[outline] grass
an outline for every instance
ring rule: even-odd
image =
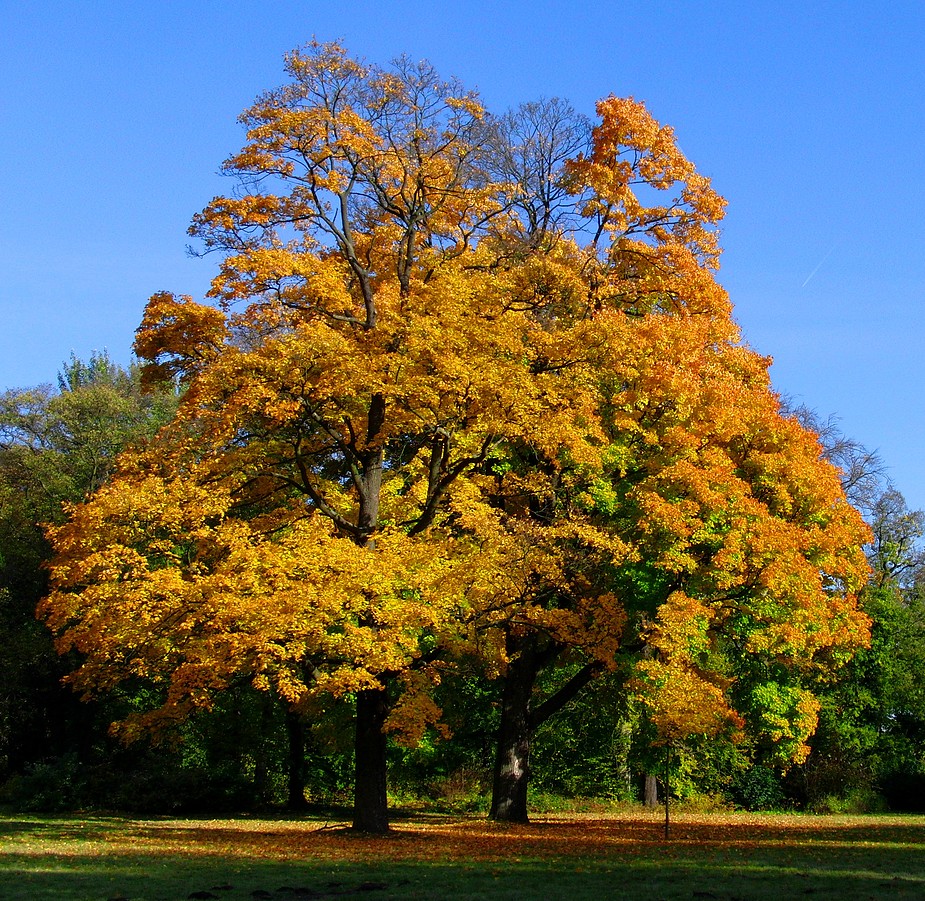
[[[659,816],[636,810],[611,816],[580,814],[537,816],[529,826],[506,826],[471,817],[413,814],[397,819],[391,835],[376,838],[352,834],[343,823],[315,818],[194,820],[11,816],[0,818],[0,896],[7,901],[108,901],[112,899],[167,901],[199,897],[242,901],[310,898],[419,899],[714,899],[868,899],[925,897],[925,816],[822,816],[679,813],[670,842],[662,839]]]

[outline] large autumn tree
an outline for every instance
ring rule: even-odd
[[[559,100],[526,105],[500,118],[488,116],[475,95],[404,58],[385,70],[352,59],[337,45],[311,45],[287,57],[288,82],[243,113],[248,143],[224,165],[239,187],[195,216],[192,233],[221,258],[208,305],[162,293],[150,299],[135,344],[149,382],[176,380],[185,391],[178,415],[148,449],[122,456],[117,476],[55,532],[54,590],[41,609],[65,649],[76,649],[84,661],[71,680],[87,693],[142,675],[166,683],[165,703],[120,725],[126,735],[184,716],[242,674],[304,713],[325,694],[356,699],[355,827],[387,830],[385,743],[388,730],[411,741],[440,717],[429,691],[451,658],[470,655],[507,680],[498,774],[516,776],[517,717],[536,720],[531,694],[538,666],[570,651],[595,669],[615,665],[628,621],[658,653],[644,674],[656,692],[679,667],[689,684],[732,685],[729,665],[710,675],[689,641],[655,637],[670,630],[667,605],[691,605],[705,635],[731,635],[730,645],[780,656],[849,647],[864,637],[850,597],[862,533],[808,434],[786,425],[769,390],[764,363],[739,346],[727,298],[713,280],[723,202],[640,103],[611,97],[601,102],[595,128]],[[631,603],[630,585],[649,586],[645,603]],[[525,801],[495,815],[525,817]]]
[[[243,670],[297,706],[322,690],[356,696],[356,826],[375,831],[386,828],[384,726],[413,731],[433,715],[421,686],[434,647],[503,590],[476,567],[479,510],[457,486],[501,444],[527,433],[550,451],[577,438],[571,388],[532,372],[523,355],[537,324],[510,296],[510,272],[498,262],[524,242],[491,235],[510,232],[512,185],[496,180],[488,163],[495,130],[472,94],[439,79],[429,67],[401,61],[388,73],[352,60],[337,46],[313,46],[288,58],[289,85],[264,97],[244,115],[250,141],[225,167],[247,188],[242,196],[215,199],[196,219],[192,231],[223,258],[212,289],[223,310],[160,294],[149,303],[136,345],[150,381],[174,377],[187,388],[180,413],[156,450],[124,458],[120,475],[57,534],[56,592],[45,606],[51,624],[87,661],[74,678],[79,687],[99,689],[131,675],[160,673],[171,685],[162,709],[125,725],[127,730],[183,714]],[[450,518],[460,521],[456,530],[435,528]]]
[[[638,692],[664,742],[743,729],[753,744],[772,744],[782,764],[805,755],[818,704],[809,688],[818,675],[839,666],[866,639],[867,621],[857,610],[854,594],[865,582],[867,569],[861,547],[868,535],[859,515],[846,501],[836,468],[826,461],[817,437],[783,412],[769,385],[766,361],[740,345],[734,324],[722,312],[722,293],[703,269],[676,270],[669,279],[660,266],[651,307],[613,317],[600,337],[602,351],[594,370],[599,397],[598,416],[607,436],[604,458],[592,468],[562,459],[544,464],[556,477],[554,490],[529,495],[515,456],[485,492],[521,523],[533,549],[559,543],[559,567],[533,571],[520,583],[520,603],[503,625],[507,654],[501,731],[491,814],[500,819],[525,820],[530,745],[536,727],[604,667],[624,673],[626,690]],[[552,695],[538,697],[534,686],[542,669],[568,663],[572,674]],[[584,537],[595,533],[597,548],[610,547],[598,554]],[[600,617],[604,592],[609,592],[609,613]],[[578,522],[584,522],[581,542],[573,537]]]

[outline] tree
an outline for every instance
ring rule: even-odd
[[[246,678],[300,712],[322,694],[353,698],[356,710],[354,827],[375,833],[387,830],[385,747],[389,730],[411,742],[440,717],[430,690],[454,657],[475,657],[506,679],[499,771],[518,739],[600,667],[615,667],[628,612],[623,585],[648,583],[651,612],[682,589],[726,625],[744,585],[757,597],[742,647],[811,658],[862,641],[864,623],[851,602],[861,529],[803,430],[781,426],[762,360],[739,346],[727,298],[712,277],[723,202],[641,104],[612,97],[601,102],[594,131],[562,101],[526,105],[498,120],[488,116],[472,93],[403,58],[386,71],[352,59],[337,45],[313,44],[286,57],[290,81],[246,110],[247,145],[224,165],[241,190],[214,200],[194,220],[191,232],[222,259],[210,293],[218,308],[162,293],[149,301],[135,344],[149,385],[172,379],[186,390],[176,417],[146,449],[122,455],[115,477],[54,533],[53,591],[41,607],[62,648],[82,656],[72,682],[88,694],[140,676],[165,682],[165,702],[122,723],[126,736],[186,716],[236,679]],[[536,672],[568,651],[582,662],[578,675],[542,706],[528,709]],[[524,793],[527,782],[511,779],[503,793]],[[799,623],[789,644],[781,620]],[[794,452],[775,457],[776,441]]]
[[[925,552],[919,543],[925,533],[925,512],[909,510],[905,500],[900,492],[893,488],[887,488],[873,504],[871,512],[873,535],[869,556],[872,565],[874,582],[879,586],[892,586],[899,589],[911,588],[925,564]]]
[[[672,135],[632,102],[611,99],[598,105],[602,123],[593,130],[587,155],[563,161],[557,174],[549,142],[536,152],[542,161],[509,171],[540,171],[551,185],[566,184],[584,200],[576,209],[558,197],[555,215],[529,212],[524,222],[562,222],[591,239],[582,247],[585,263],[568,293],[560,259],[547,251],[542,263],[560,262],[555,296],[572,299],[554,312],[557,368],[578,366],[565,347],[586,361],[594,395],[587,403],[605,452],[588,467],[562,453],[547,455],[523,441],[499,454],[495,485],[484,488],[492,506],[505,510],[508,533],[522,529],[522,546],[547,552],[534,568],[521,567],[500,646],[504,687],[491,816],[525,821],[531,738],[538,727],[606,666],[645,675],[634,683],[673,735],[697,711],[697,730],[740,721],[734,705],[749,711],[751,731],[784,739],[778,723],[783,715],[794,738],[790,756],[800,756],[815,722],[809,692],[793,682],[805,671],[845,659],[867,633],[852,596],[865,579],[863,523],[847,501],[815,435],[792,421],[770,390],[766,362],[740,345],[726,296],[711,276],[719,255],[711,226],[721,215],[722,203],[676,148]],[[699,609],[709,661],[692,659],[678,630],[686,618],[671,615],[668,639],[682,644],[648,657],[661,627],[654,624],[675,605]],[[549,695],[534,697],[539,672],[576,656],[585,663]],[[646,210],[641,200],[654,188],[674,193],[673,202]],[[582,341],[566,345],[570,315],[583,324]],[[669,232],[662,227],[666,210],[683,211],[684,220]],[[773,721],[764,716],[761,699],[787,710]],[[576,130],[562,128],[562,107],[556,107],[554,121],[571,144]],[[550,291],[534,260],[530,275]],[[730,698],[745,683],[754,689],[748,697]],[[529,107],[533,135],[542,117]],[[820,631],[815,623],[829,619],[835,628]],[[655,175],[653,157],[663,166]]]
[[[867,570],[861,548],[868,532],[841,492],[838,471],[824,460],[816,437],[782,413],[768,385],[765,361],[735,344],[728,319],[661,315],[628,319],[624,333],[634,339],[612,346],[606,409],[609,440],[607,462],[586,484],[563,487],[561,494],[611,537],[612,552],[589,573],[587,551],[577,554],[585,581],[599,580],[592,594],[608,588],[627,625],[611,633],[610,666],[623,669],[630,688],[639,692],[663,742],[743,728],[752,741],[775,746],[782,762],[804,756],[815,721],[810,678],[843,662],[865,639],[867,625],[852,596],[865,582]],[[533,657],[542,666],[559,655],[585,651],[588,677],[608,656],[593,656],[592,630],[552,628],[545,624],[575,608],[581,593],[566,585],[539,590],[534,579],[533,605],[556,610],[517,619],[516,639],[540,648]],[[496,817],[525,819],[531,712],[547,709],[547,701],[532,699],[534,672],[522,677],[516,667],[529,656],[518,648],[517,664],[508,667],[506,679],[517,680],[523,728],[518,746],[512,746],[509,787],[496,785]],[[560,515],[570,521],[571,509],[560,500]]]
[[[64,631],[61,647],[76,647],[87,659],[74,681],[97,688],[156,666],[172,683],[165,711],[178,715],[242,670],[298,706],[309,692],[354,693],[357,705],[357,829],[386,829],[383,729],[398,682],[414,687],[410,670],[427,666],[430,645],[483,589],[471,571],[478,549],[465,535],[430,539],[438,519],[472,519],[461,483],[506,437],[536,429],[548,395],[549,446],[571,427],[571,408],[524,366],[521,351],[535,325],[524,311],[510,308],[509,274],[492,272],[511,242],[491,239],[490,225],[509,205],[506,185],[495,185],[481,160],[489,131],[475,97],[439,80],[428,66],[399,61],[389,73],[350,60],[338,46],[314,46],[288,57],[289,85],[264,97],[245,116],[249,145],[225,166],[255,189],[241,198],[218,198],[195,220],[193,232],[225,255],[211,292],[227,306],[246,300],[246,309],[231,315],[164,294],[151,299],[136,344],[150,383],[174,376],[188,386],[177,420],[155,450],[123,460],[120,476],[57,533],[56,591],[44,607],[52,627]],[[138,610],[155,607],[171,648],[133,630],[153,625]],[[238,602],[219,617],[210,598],[234,581]],[[392,709],[392,722],[430,710],[420,691],[417,705],[402,702]],[[115,557],[99,566],[101,545]]]
[[[94,353],[87,362],[73,356],[58,376],[57,387],[49,385],[9,390],[0,395],[0,627],[7,650],[3,664],[0,745],[4,773],[19,772],[29,763],[70,750],[86,732],[80,725],[89,717],[75,710],[71,698],[60,690],[59,680],[65,671],[64,661],[58,663],[47,631],[35,619],[35,606],[48,588],[44,566],[52,552],[41,531],[41,524],[62,521],[66,504],[83,500],[108,479],[118,452],[129,442],[143,441],[171,416],[176,401],[169,393],[141,394],[138,370],[126,370],[113,363],[105,353]]]
[[[820,804],[833,797],[843,799],[848,789],[854,789],[862,803],[881,790],[889,803],[903,809],[921,809],[925,802],[925,763],[920,752],[925,731],[925,688],[922,681],[922,652],[925,623],[921,590],[922,552],[920,544],[923,513],[909,510],[902,495],[887,482],[881,482],[867,507],[873,537],[866,550],[871,567],[871,580],[861,594],[861,605],[872,621],[870,647],[861,650],[837,678],[820,684],[820,727],[812,742],[812,754],[791,781],[792,787],[807,803]]]

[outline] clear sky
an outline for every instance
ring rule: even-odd
[[[746,341],[774,361],[774,386],[825,415],[836,414],[845,433],[880,451],[912,507],[925,509],[925,382],[920,373],[925,321],[925,2],[640,0],[579,3],[525,0],[487,2],[286,0],[88,0],[0,2],[0,389],[50,382],[72,351],[82,358],[102,348],[124,364],[147,297],[160,289],[202,297],[217,261],[186,256],[189,217],[231,186],[216,173],[222,160],[243,142],[236,117],[259,93],[282,82],[282,54],[310,39],[342,39],[351,53],[384,64],[400,53],[431,60],[440,72],[479,89],[488,107],[499,112],[524,100],[561,95],[590,115],[597,99],[612,93],[644,100],[655,117],[674,126],[681,147],[729,201],[720,279],[730,292]]]

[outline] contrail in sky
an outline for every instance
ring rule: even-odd
[[[805,287],[835,250],[839,242],[836,241],[811,272],[804,281],[801,286],[801,289]]]

